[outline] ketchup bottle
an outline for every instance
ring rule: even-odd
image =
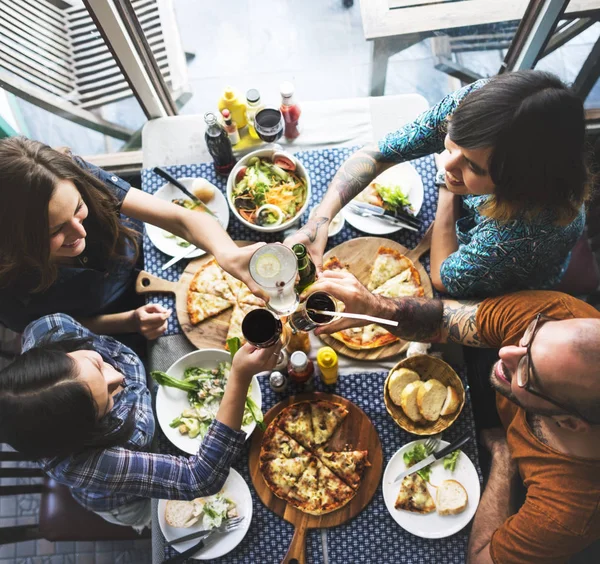
[[[290,82],[283,82],[280,87],[281,101],[280,111],[282,113],[285,125],[284,135],[287,140],[292,140],[298,137],[300,133],[298,126],[299,119],[301,114],[301,110],[298,104],[295,103],[294,98],[294,85]]]

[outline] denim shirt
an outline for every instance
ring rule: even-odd
[[[26,325],[41,316],[56,312],[63,312],[76,317],[86,317],[102,313],[123,294],[135,280],[135,271],[134,250],[130,245],[126,250],[125,256],[117,260],[107,260],[98,244],[94,233],[85,220],[83,224],[88,230],[85,251],[77,257],[79,265],[75,266],[59,266],[57,279],[51,287],[40,293],[30,293],[31,281],[25,280],[17,287],[0,290],[0,324],[21,333]],[[117,199],[119,209],[131,186],[126,181],[76,157],[77,164],[99,178]],[[142,229],[141,223],[127,218],[120,214],[121,221],[127,221],[127,225],[141,233]]]

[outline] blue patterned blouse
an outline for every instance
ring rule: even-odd
[[[533,221],[518,219],[508,222],[501,222],[481,215],[478,210],[490,196],[467,195],[462,197],[465,216],[457,221],[456,229],[459,248],[442,263],[440,274],[442,282],[450,295],[460,298],[493,296],[524,289],[550,289],[555,287],[561,279],[568,265],[571,250],[583,232],[585,221],[585,214],[583,205],[576,219],[565,227],[554,223],[549,213],[543,213]],[[422,157],[443,150],[447,118],[452,115],[466,95],[484,85],[488,79],[483,79],[466,86],[447,96],[435,106],[422,114],[414,121],[389,134],[379,142],[379,149],[387,160],[398,163]]]

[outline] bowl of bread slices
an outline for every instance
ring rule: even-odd
[[[401,428],[416,435],[431,435],[443,432],[457,419],[464,405],[465,399],[464,387],[457,373],[444,361],[436,357],[428,355],[417,355],[401,360],[390,372],[384,386],[384,399],[387,411]]]

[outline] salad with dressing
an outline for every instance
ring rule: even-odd
[[[277,226],[293,218],[306,202],[307,192],[306,180],[296,173],[296,165],[294,161],[284,155],[275,153],[272,160],[262,157],[254,157],[249,159],[248,163],[237,172],[232,191],[232,201],[239,214],[248,222],[261,226]]]

